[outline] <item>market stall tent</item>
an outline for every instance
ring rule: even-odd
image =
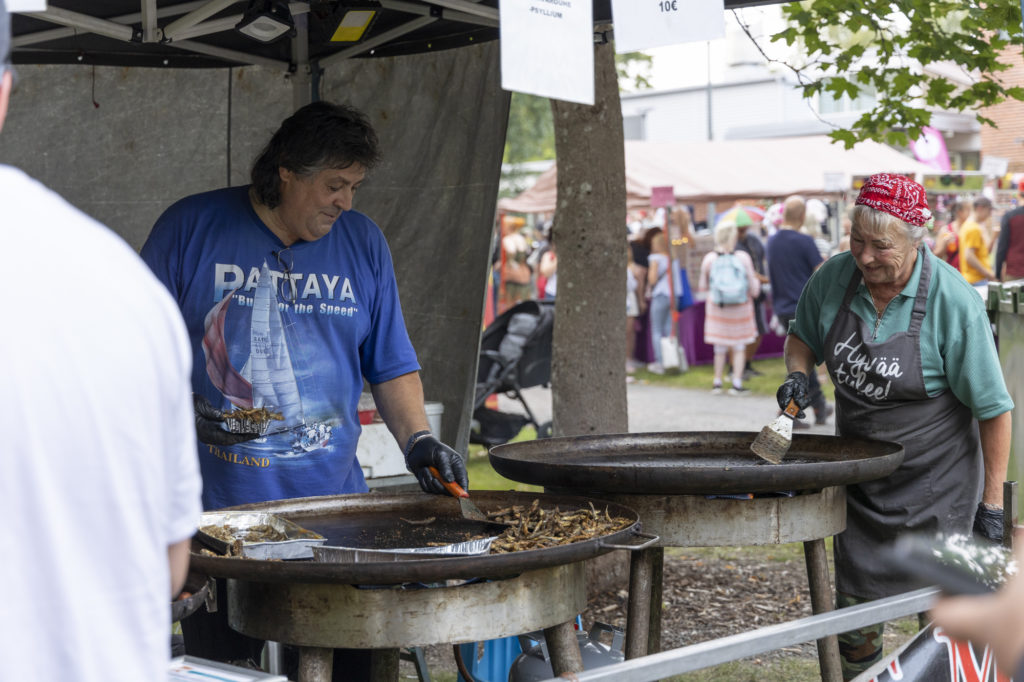
[[[673,143],[626,141],[625,149],[627,208],[650,207],[652,187],[672,186],[677,201],[687,203],[783,197],[793,194],[819,196],[836,193],[826,182],[826,174],[840,174],[844,180],[844,186],[849,189],[852,177],[881,172],[893,172],[920,176],[935,170],[888,146],[874,141],[861,142],[849,151],[826,136]],[[550,213],[556,208],[557,163],[539,176],[533,186],[515,197],[498,201],[499,211],[525,213]]]

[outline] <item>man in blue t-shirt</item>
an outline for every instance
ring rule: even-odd
[[[788,331],[790,322],[794,319],[800,295],[810,277],[823,261],[813,238],[800,232],[805,217],[806,205],[802,197],[792,196],[784,201],[783,221],[778,231],[767,241],[766,254],[771,290],[773,311],[783,329]],[[821,389],[816,373],[812,372],[809,378],[809,390],[817,424],[824,424],[833,410],[827,403]],[[793,421],[796,428],[808,428],[807,424],[798,419]]]
[[[364,381],[370,385],[377,409],[405,454],[407,466],[427,493],[447,494],[430,470],[434,467],[445,481],[469,487],[464,463],[459,454],[439,441],[429,430],[417,360],[404,325],[390,252],[380,228],[352,207],[354,194],[379,157],[377,135],[363,114],[347,106],[318,101],[301,108],[284,121],[253,165],[250,185],[197,194],[176,202],[160,217],[142,250],[142,257],[175,297],[188,327],[195,359],[192,378],[205,509],[212,509],[267,500],[368,491],[355,453],[359,435],[358,404]],[[188,651],[208,658],[226,651]],[[186,649],[197,640],[186,631]]]

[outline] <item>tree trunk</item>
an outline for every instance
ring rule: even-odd
[[[552,100],[557,160],[557,207],[553,222],[554,240],[558,255],[558,281],[552,365],[552,405],[555,436],[628,432],[625,372],[625,311],[627,250],[623,127],[613,47],[610,43],[595,46],[595,106],[588,106]]]

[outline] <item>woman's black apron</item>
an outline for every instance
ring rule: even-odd
[[[977,425],[969,408],[958,400],[949,389],[932,398],[925,392],[920,349],[920,332],[927,306],[927,294],[932,272],[930,260],[923,249],[917,252],[923,264],[909,328],[880,343],[874,343],[872,329],[849,309],[862,275],[856,268],[839,311],[825,339],[826,364],[835,387],[837,435],[900,442],[906,453],[901,466],[889,477],[847,487],[847,527],[835,540],[836,590],[866,599],[882,598],[924,586],[907,570],[906,575],[882,562],[878,550],[904,531],[969,534],[981,492],[982,463]]]

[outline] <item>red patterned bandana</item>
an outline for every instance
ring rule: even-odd
[[[880,173],[870,176],[864,183],[855,202],[856,205],[865,205],[877,210],[887,213],[915,226],[924,226],[932,217],[927,202],[926,191],[920,184],[901,175]]]

